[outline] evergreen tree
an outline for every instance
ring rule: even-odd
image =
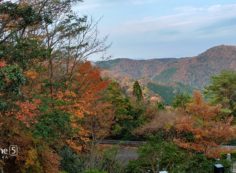
[[[210,85],[206,87],[205,93],[212,103],[217,104],[221,104],[223,107],[225,112],[227,112],[236,116],[236,72],[234,71],[224,71],[219,74],[220,75],[214,76],[212,77]]]
[[[138,81],[135,81],[133,87],[133,94],[136,98],[137,102],[139,102],[144,99],[143,98],[142,90]]]

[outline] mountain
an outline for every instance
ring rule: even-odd
[[[164,91],[168,93],[174,92],[178,92],[180,90],[186,90],[190,91],[193,89],[203,89],[209,82],[211,76],[219,73],[223,70],[236,70],[236,46],[221,45],[211,48],[195,57],[175,58],[152,59],[148,60],[136,60],[128,59],[124,58],[105,61],[100,61],[96,63],[103,71],[104,76],[108,76],[113,78],[121,82],[128,81],[139,80],[152,91],[161,95]],[[162,92],[158,91],[162,89]]]

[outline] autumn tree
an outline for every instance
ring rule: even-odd
[[[113,123],[114,115],[111,105],[111,103],[104,98],[104,93],[107,88],[109,84],[109,81],[101,79],[100,70],[89,62],[85,62],[77,65],[76,68],[76,72],[74,78],[77,80],[73,80],[69,86],[70,90],[66,86],[65,90],[60,90],[55,98],[60,102],[65,103],[62,105],[58,105],[58,108],[71,114],[72,126],[75,133],[74,133],[72,137],[67,139],[67,143],[72,149],[78,153],[84,150],[89,151],[90,155],[89,168],[93,167],[96,162],[96,155],[97,145],[99,141],[110,135],[111,127]]]
[[[59,164],[60,160],[58,152],[62,146],[67,145],[76,151],[81,151],[81,143],[85,143],[91,140],[94,146],[99,140],[108,135],[113,119],[113,114],[110,108],[110,103],[104,100],[103,93],[107,87],[109,82],[102,79],[100,75],[100,70],[94,67],[88,62],[84,62],[89,56],[95,53],[103,53],[107,47],[105,44],[106,37],[102,40],[98,39],[97,23],[90,20],[85,16],[79,16],[72,11],[72,6],[80,0],[63,0],[59,1],[49,0],[22,0],[13,2],[0,2],[0,96],[0,145],[4,147],[10,144],[14,144],[18,145],[22,155],[4,161],[4,170],[8,172],[32,172],[37,173],[46,172],[59,172]]]
[[[113,112],[111,109],[111,104],[104,99],[104,91],[108,88],[109,81],[102,79],[100,75],[100,70],[89,62],[85,62],[77,65],[74,80],[70,83],[69,87],[61,87],[58,91],[54,98],[58,104],[54,105],[62,111],[65,111],[71,114],[71,122],[72,126],[75,131],[74,137],[73,137],[67,141],[71,147],[77,150],[81,150],[81,145],[91,143],[92,145],[96,145],[98,141],[110,134],[111,126],[113,122]]]
[[[112,124],[113,118],[113,114],[110,108],[110,103],[105,101],[103,98],[104,91],[108,88],[109,81],[101,79],[100,70],[96,67],[92,66],[90,62],[86,62],[81,64],[80,65],[78,71],[77,77],[78,87],[77,94],[80,99],[78,101],[82,108],[84,123],[83,127],[89,132],[89,136],[92,136],[92,141],[96,143],[98,139],[102,139],[108,135]]]
[[[43,45],[41,40],[36,37],[32,30],[41,25],[44,19],[43,15],[38,14],[29,4],[21,2],[17,3],[7,2],[0,2],[0,27],[1,31],[0,38],[0,112],[0,132],[0,145],[3,147],[9,147],[9,145],[17,145],[19,148],[20,155],[4,160],[4,171],[9,172],[42,172],[42,167],[46,164],[40,161],[41,156],[37,147],[38,143],[34,140],[31,131],[32,126],[36,123],[36,119],[40,114],[39,106],[41,102],[40,99],[33,98],[33,95],[26,95],[23,88],[28,85],[27,81],[28,81],[26,73],[30,69],[35,65],[45,60],[47,52],[47,50]]]
[[[181,147],[186,149],[191,150],[198,152],[203,153],[209,157],[218,157],[222,150],[221,145],[234,138],[236,133],[235,134],[236,127],[231,125],[233,119],[232,117],[223,119],[219,119],[220,111],[221,107],[217,105],[218,106],[213,106],[203,100],[202,96],[200,92],[195,92],[193,97],[193,101],[187,105],[187,111],[188,113],[181,118],[177,120],[175,127],[178,133],[178,134],[174,141]]]
[[[175,111],[171,112],[167,111],[163,111],[157,112],[159,111],[155,111],[151,114],[154,114],[152,118],[148,119],[148,121],[144,124],[135,129],[135,134],[139,136],[145,137],[145,138],[153,135],[158,136],[165,140],[171,140],[171,142],[176,135],[176,131],[174,129],[175,124],[178,119],[182,116],[182,112]],[[151,112],[146,112],[149,113]]]
[[[31,4],[38,13],[39,14],[43,14],[47,20],[44,20],[41,26],[38,30],[34,30],[37,34],[39,33],[43,35],[42,40],[48,51],[47,54],[47,60],[45,63],[47,71],[47,80],[45,80],[46,85],[49,90],[49,95],[53,100],[53,95],[57,92],[56,87],[62,83],[66,83],[66,86],[73,79],[75,71],[77,64],[85,60],[90,56],[94,54],[103,54],[109,46],[106,45],[107,37],[100,39],[98,33],[97,24],[98,22],[88,18],[87,16],[81,16],[77,14],[72,10],[72,6],[78,5],[76,4],[82,0],[62,0],[58,1],[50,0],[41,0],[37,1],[25,0],[30,4]],[[57,73],[59,69],[60,73]]]

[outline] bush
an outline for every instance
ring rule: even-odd
[[[84,159],[75,153],[68,147],[65,147],[61,150],[60,155],[62,157],[61,164],[62,169],[68,173],[79,173],[83,171],[84,167]]]
[[[126,169],[126,173],[142,173],[151,170],[152,173],[157,172],[162,170],[166,170],[172,173],[209,173],[213,172],[213,165],[217,162],[213,159],[207,158],[204,154],[198,153],[194,153],[181,149],[176,145],[174,143],[160,140],[156,137],[152,137],[150,141],[146,144],[140,147],[138,151],[139,151],[139,159],[132,161],[130,161]],[[224,155],[220,161],[224,166],[227,173],[230,169],[230,163],[226,160]]]

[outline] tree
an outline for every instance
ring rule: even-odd
[[[63,85],[57,87],[57,94],[53,96],[55,101],[54,108],[60,109],[61,111],[71,113],[71,124],[73,128],[74,133],[72,138],[68,138],[67,142],[75,151],[79,152],[83,149],[89,149],[93,148],[97,145],[98,141],[110,134],[111,125],[113,124],[113,112],[111,108],[111,104],[104,99],[104,93],[107,88],[109,84],[109,80],[103,80],[100,74],[100,70],[89,62],[79,63],[76,67],[76,72],[74,78],[68,86]],[[87,144],[91,144],[89,148]]]
[[[221,104],[224,110],[225,111],[229,114],[236,116],[236,72],[234,71],[222,71],[219,75],[215,76],[212,77],[210,85],[206,87],[205,92],[206,96],[209,98],[212,103],[217,104]]]
[[[139,102],[144,99],[143,98],[142,90],[138,81],[135,81],[133,85],[133,96],[135,96],[137,102]]]
[[[91,54],[104,52],[107,47],[104,42],[106,38],[102,40],[98,39],[97,23],[88,20],[86,16],[81,17],[74,13],[72,9],[72,5],[81,0],[20,0],[13,2],[0,1],[0,118],[0,145],[8,147],[9,144],[15,144],[19,146],[21,150],[21,155],[4,161],[4,170],[8,172],[32,172],[36,173],[59,172],[59,165],[60,159],[58,155],[58,150],[64,145],[68,145],[76,151],[81,151],[81,146],[74,145],[75,141],[80,144],[88,139],[92,138],[93,143],[109,134],[109,130],[112,123],[112,115],[109,103],[103,100],[103,93],[109,82],[102,79],[100,75],[100,71],[87,62],[82,64]]]
[[[174,108],[180,108],[185,109],[187,104],[191,101],[191,96],[189,94],[181,93],[179,94],[177,94],[174,99],[172,104]]]
[[[165,170],[172,173],[208,173],[213,171],[213,164],[215,163],[215,159],[207,158],[204,154],[192,152],[189,152],[183,149],[179,148],[176,144],[172,142],[167,140],[163,141],[163,139],[155,136],[151,136],[147,143],[142,146],[138,148],[138,159],[136,160],[130,161],[126,169],[126,173],[139,173],[148,172],[154,172],[152,173],[158,172],[162,170]],[[225,155],[221,157],[221,162],[224,166],[226,172],[230,171],[229,162],[225,159]]]
[[[98,140],[102,139],[108,135],[112,124],[113,116],[110,103],[104,100],[104,93],[107,88],[109,84],[109,80],[104,80],[101,78],[100,71],[97,67],[92,66],[90,62],[86,62],[80,64],[77,75],[77,96],[78,102],[80,106],[83,110],[84,128],[89,131],[89,136],[91,136],[94,143]]]
[[[177,120],[175,127],[178,133],[178,134],[174,141],[181,147],[186,149],[191,150],[202,153],[209,157],[218,157],[224,151],[220,146],[235,138],[236,127],[231,125],[233,117],[222,119],[219,118],[221,107],[217,105],[218,106],[213,106],[203,100],[202,96],[200,92],[195,92],[193,97],[193,101],[186,106],[187,114],[181,118]]]
[[[37,153],[37,147],[35,147],[38,143],[34,140],[30,128],[34,124],[36,123],[36,118],[40,115],[39,110],[40,100],[35,99],[31,96],[26,95],[23,89],[27,84],[25,73],[28,69],[38,63],[42,62],[45,58],[46,49],[41,44],[40,40],[37,39],[33,33],[29,34],[25,34],[31,32],[31,29],[39,26],[43,20],[41,15],[37,14],[30,5],[21,3],[4,2],[0,2],[0,31],[1,29],[0,38],[0,119],[1,123],[0,128],[0,139],[1,146],[9,147],[9,144],[15,144],[20,148],[21,154],[15,157],[4,160],[4,171],[9,172],[41,172],[44,163],[39,161],[40,156]],[[35,167],[33,169],[31,165],[35,163]],[[54,162],[58,162],[56,158]]]
[[[136,129],[135,130],[135,134],[146,137],[153,135],[157,136],[161,136],[162,139],[167,140],[173,140],[174,136],[175,138],[176,133],[174,129],[175,124],[178,119],[180,118],[181,114],[180,112],[174,111],[173,112],[165,111],[157,112],[156,110],[156,112],[152,119],[151,118],[148,122],[141,126]]]
[[[33,132],[35,138],[47,141],[47,143],[51,144],[55,144],[62,143],[73,135],[73,131],[71,128],[71,115],[66,112],[58,111],[54,110],[54,111],[43,114],[37,119],[38,121],[35,125]]]
[[[119,83],[115,82],[111,82],[105,92],[105,99],[109,102],[110,102],[114,111],[114,121],[113,119],[114,124],[112,127],[112,137],[125,139],[126,138],[131,139],[134,135],[132,134],[134,129],[138,127],[142,122],[142,116],[144,112],[144,110],[142,106],[136,106],[137,103],[132,104],[129,97],[123,93],[122,89],[119,84]]]
[[[145,145],[141,146],[138,150],[139,158],[135,161],[131,161],[128,166],[127,171],[127,173],[139,173],[146,172],[149,170],[154,173],[165,169],[171,172],[177,173],[178,172],[185,172],[185,168],[187,167],[187,160],[186,158],[188,157],[187,153],[180,149],[173,143],[165,141],[163,141],[155,137],[152,137]]]
[[[60,156],[62,157],[61,164],[62,169],[64,170],[68,173],[74,173],[83,172],[84,166],[85,166],[84,161],[85,163],[85,159],[81,156],[72,151],[69,147],[63,147],[61,151],[60,152]]]
[[[42,32],[44,36],[43,41],[48,50],[47,63],[48,78],[47,82],[50,96],[52,98],[56,91],[55,84],[56,83],[66,82],[67,85],[73,79],[76,68],[79,63],[85,60],[90,56],[94,54],[104,54],[108,47],[106,44],[107,37],[100,39],[98,34],[97,23],[92,20],[93,19],[89,20],[87,16],[80,16],[72,11],[72,7],[77,3],[82,1],[80,0],[62,0],[58,1],[50,0],[41,0],[37,1],[29,1],[30,4],[33,4],[35,10],[37,10],[39,14],[45,14],[49,19],[42,23],[42,27],[36,32]],[[60,73],[57,73],[59,69]]]

